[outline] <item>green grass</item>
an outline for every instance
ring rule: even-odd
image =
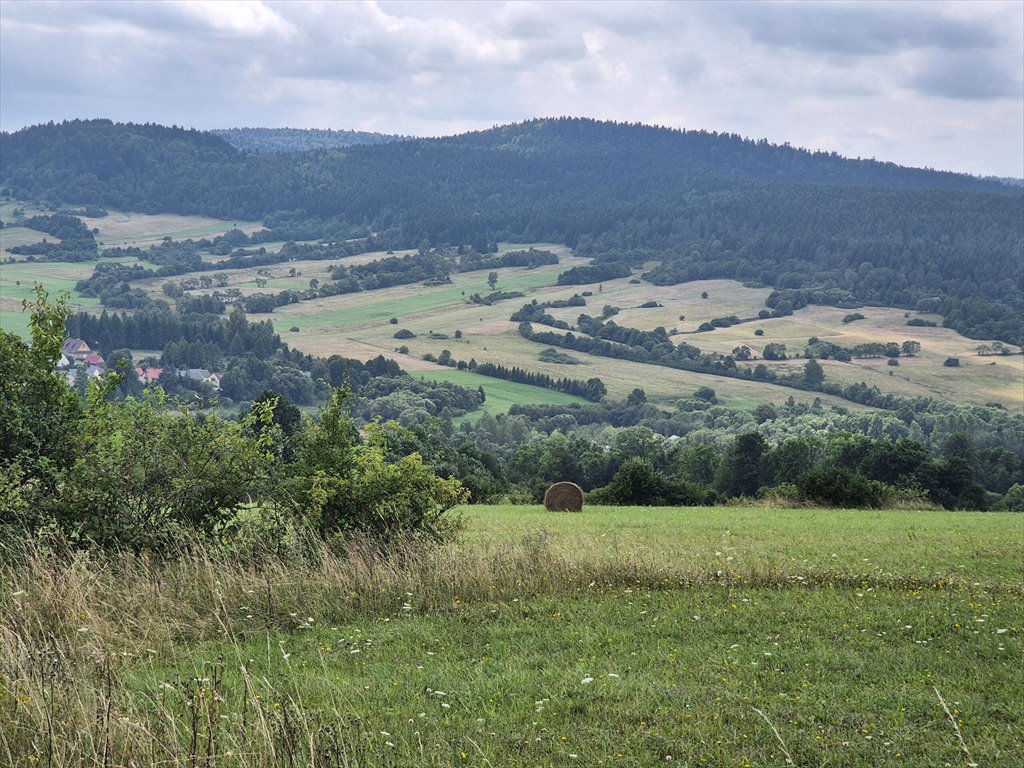
[[[732,572],[752,580],[762,571],[777,571],[796,576],[831,572],[880,578],[890,575],[927,580],[952,579],[969,583],[1024,584],[1024,516],[1018,514],[893,510],[780,509],[757,507],[666,508],[588,507],[580,514],[553,515],[542,508],[477,505],[462,509],[469,522],[466,537],[492,543],[542,533],[565,547],[596,548],[609,556],[623,555],[661,566],[684,563],[690,566]]]
[[[68,263],[56,262],[21,262],[0,264],[0,328],[27,338],[27,317],[21,310],[22,300],[33,298],[34,285],[41,283],[54,299],[61,291],[66,291],[71,295],[70,306],[73,311],[100,309],[99,299],[82,296],[75,292],[75,285],[79,280],[91,276],[97,262]],[[135,263],[133,259],[118,259],[124,263]]]
[[[517,404],[526,405],[549,404],[567,405],[576,403],[583,404],[587,402],[584,398],[551,389],[517,383],[481,375],[468,371],[443,369],[436,372],[416,373],[412,374],[427,381],[443,381],[474,388],[483,387],[486,399],[481,409],[469,416],[477,418],[485,412],[493,414],[507,413],[511,405]]]
[[[1024,519],[1022,515],[895,511],[589,508],[581,514],[552,514],[535,507],[466,507],[463,539],[438,549],[402,548],[385,560],[376,548],[355,545],[342,557],[325,552],[292,560],[223,561],[202,553],[162,563],[125,554],[64,561],[45,554],[3,570],[0,612],[6,637],[0,704],[12,717],[0,720],[0,752],[14,765],[150,764],[185,765],[531,766],[698,765],[816,766],[1018,765],[1024,755],[1022,677]]]

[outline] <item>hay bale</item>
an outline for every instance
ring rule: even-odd
[[[551,485],[544,495],[544,506],[549,511],[581,511],[584,503],[584,495],[582,489],[577,485],[571,482],[561,482]]]

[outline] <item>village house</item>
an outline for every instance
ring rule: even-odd
[[[209,385],[216,390],[220,389],[221,374],[216,372],[212,372],[206,369],[187,369],[183,371],[179,371],[179,375],[184,376],[192,380],[201,382]]]
[[[147,385],[158,383],[159,379],[165,369],[152,367],[144,368],[140,367],[136,367],[135,372],[138,379],[142,384]]]
[[[67,339],[62,345],[62,354],[70,359],[79,359],[92,352],[88,344],[82,339],[75,338]]]

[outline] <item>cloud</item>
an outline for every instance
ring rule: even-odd
[[[1024,94],[1024,82],[1020,68],[1015,70],[999,67],[989,52],[971,52],[953,56],[929,55],[921,60],[906,83],[909,87],[928,96],[971,101],[985,101],[994,99],[1021,98]]]
[[[307,2],[300,0],[233,2],[18,2],[0,1],[0,122],[5,130],[48,120],[96,116],[212,128],[245,125],[351,128],[424,135],[444,134],[537,116],[570,114],[740,133],[775,141],[941,167],[971,163],[980,170],[1008,175],[1024,161],[1020,62],[1024,56],[1024,3],[936,3],[500,2]],[[906,126],[916,122],[964,139],[962,146],[910,134]],[[971,102],[972,109],[948,123],[950,101]]]
[[[934,48],[948,51],[980,48],[995,45],[997,34],[983,22],[950,18],[942,14],[940,4],[890,3],[802,3],[723,3],[723,13],[735,24],[745,29],[754,41],[776,47],[832,55],[883,55],[909,49]]]

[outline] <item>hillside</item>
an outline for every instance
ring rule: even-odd
[[[244,152],[288,154],[320,149],[334,149],[357,145],[376,145],[402,140],[409,137],[371,132],[322,129],[264,128],[246,128],[213,129],[209,132],[222,138],[234,147]]]
[[[537,120],[441,139],[422,139],[293,155],[242,154],[216,136],[181,129],[82,121],[36,127],[1,136],[0,181],[13,197],[67,204],[89,203],[139,211],[307,221],[310,228],[339,237],[377,233],[379,244],[389,248],[468,243],[483,251],[493,241],[565,243],[595,261],[596,267],[567,277],[566,282],[596,282],[653,260],[661,263],[644,277],[660,286],[697,279],[732,279],[797,291],[785,301],[851,307],[876,303],[943,314],[948,325],[970,336],[1018,343],[1024,335],[1024,234],[1021,189],[962,175],[910,168],[752,141],[733,135],[571,119]]]

